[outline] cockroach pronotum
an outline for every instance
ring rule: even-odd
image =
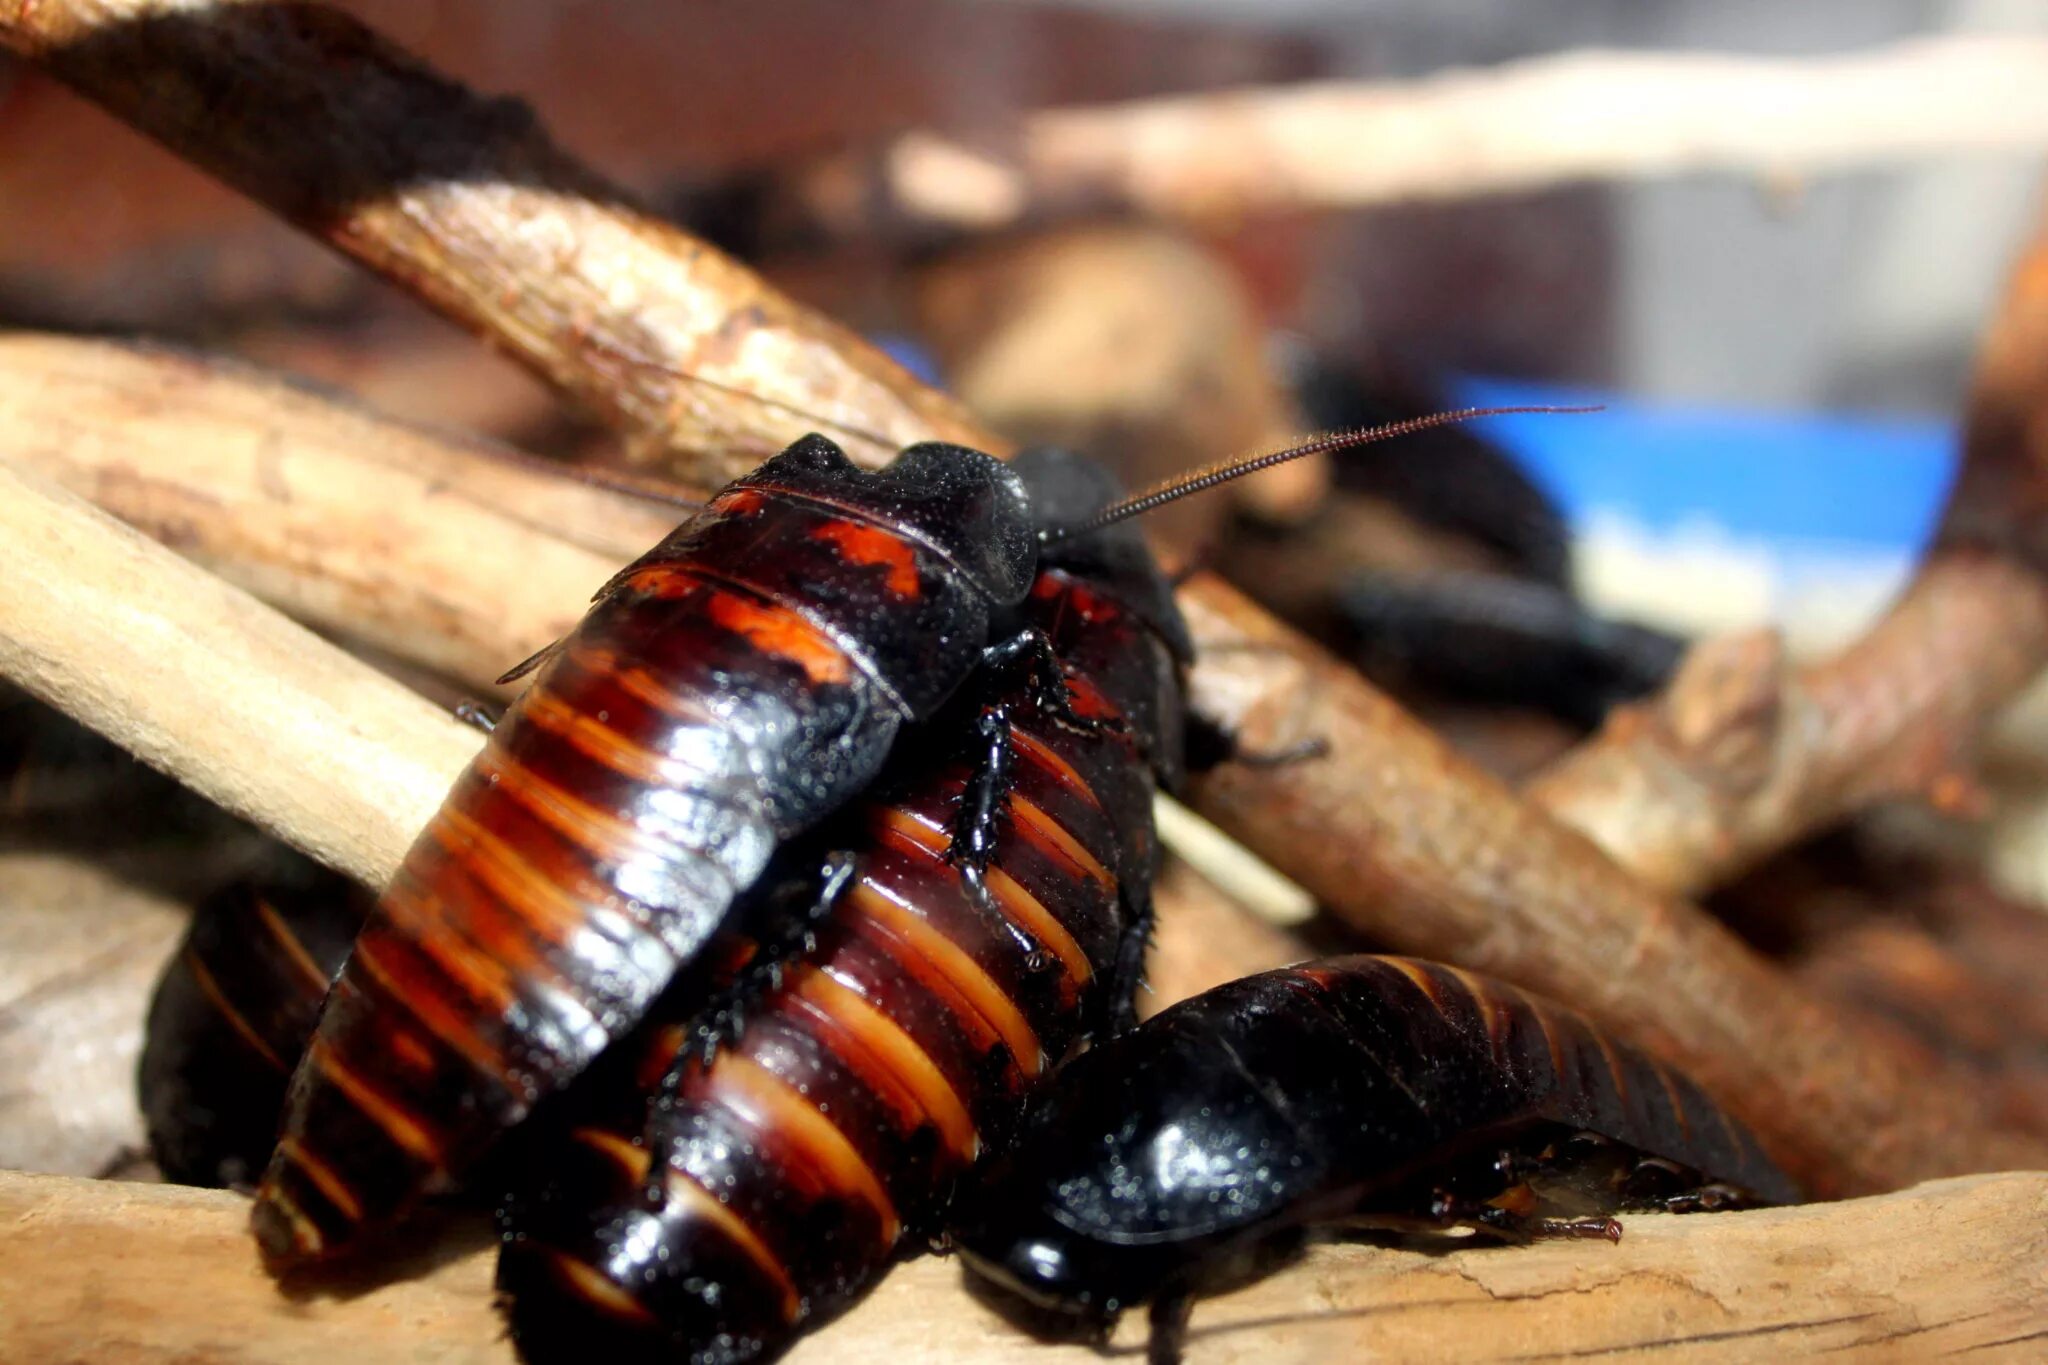
[[[1685,1077],[1608,1038],[1575,1013],[1498,981],[1414,959],[1356,956],[1303,964],[1237,980],[1177,1004],[1135,1029],[1076,1058],[1035,1095],[1012,1148],[984,1166],[950,1218],[950,1235],[974,1271],[1045,1318],[1099,1329],[1131,1305],[1153,1304],[1154,1357],[1176,1357],[1191,1295],[1281,1258],[1317,1226],[1378,1226],[1397,1231],[1470,1229],[1502,1238],[1621,1235],[1611,1213],[1633,1209],[1701,1210],[1798,1201],[1800,1192],[1741,1127]]]
[[[862,472],[829,440],[808,436],[720,492],[707,508],[604,586],[574,632],[506,677],[539,670],[416,843],[359,936],[288,1091],[280,1142],[258,1191],[252,1222],[267,1262],[278,1273],[341,1250],[400,1218],[426,1193],[466,1175],[500,1135],[621,1035],[724,922],[735,898],[760,876],[777,844],[858,794],[878,773],[901,724],[932,714],[971,671],[988,640],[991,612],[1018,602],[1031,583],[1034,548],[1022,485],[1000,461],[952,446],[912,446],[880,473]]]
[[[137,1090],[153,1153],[166,1178],[183,1184],[241,1187],[252,1185],[270,1157],[291,1068],[312,1033],[322,1002],[373,902],[367,891],[283,846],[272,844],[263,857],[264,866],[237,877],[198,902],[179,950],[166,965],[151,1002]]]
[[[988,664],[943,716],[909,735],[875,793],[809,838],[814,862],[835,851],[848,872],[814,946],[744,1010],[729,1036],[694,1054],[703,1029],[655,1028],[637,1075],[592,1075],[554,1140],[529,1141],[506,1211],[499,1283],[510,1299],[515,1335],[529,1358],[744,1360],[771,1353],[863,1291],[899,1250],[933,1233],[948,1193],[985,1147],[1002,1142],[1029,1086],[1081,1040],[1129,1015],[1145,943],[1156,854],[1150,809],[1154,782],[1179,774],[1186,636],[1165,582],[1133,530],[1123,527],[1049,549],[1015,626],[1050,641],[1061,671],[1047,678],[1026,659]],[[1040,514],[1060,522],[1106,505],[1105,474],[1084,462],[1045,451],[1016,461]]]

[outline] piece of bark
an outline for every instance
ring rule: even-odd
[[[310,855],[371,885],[381,885],[481,741],[474,731],[239,591],[68,494],[0,463],[0,670],[2,674],[225,808],[277,833]]]
[[[1778,179],[1965,151],[2034,151],[2048,144],[2048,40],[2022,35],[1953,35],[1828,56],[1768,57],[1691,52],[1576,51],[1526,58],[1490,68],[1449,70],[1404,83],[1318,82],[1036,112],[1002,135],[968,143],[921,131],[905,134],[878,151],[826,161],[812,172],[815,186],[795,193],[822,226],[845,233],[911,223],[987,229],[1061,214],[1115,211],[1204,219],[1513,192],[1573,181],[1719,172]]]
[[[1380,942],[1507,976],[1578,1005],[1690,1071],[1725,1104],[1753,1122],[1783,1163],[1821,1188],[1859,1192],[1941,1173],[2042,1161],[2044,1140],[2001,1128],[1969,1085],[1834,1018],[1687,904],[1653,893],[1573,834],[1448,754],[1434,737],[1352,674],[1214,579],[1194,578],[1179,597],[1207,654],[1192,679],[1195,704],[1260,752],[1311,736],[1328,740],[1335,758],[1281,770],[1226,769],[1199,788],[1206,815]],[[587,311],[582,285],[613,268],[635,304],[674,289],[665,314],[738,318],[744,335],[764,286],[728,262],[704,274],[702,254],[621,206],[528,129],[478,119],[479,105],[349,25],[293,27],[253,6],[0,0],[0,37],[116,109],[219,165],[278,146],[332,149],[338,165],[262,161],[274,202],[289,212],[360,182],[364,148],[386,154],[383,93],[433,93],[439,103],[406,125],[406,146],[432,149],[476,175],[502,175],[517,215],[465,217],[445,225],[366,210],[346,220],[369,258],[411,261],[410,289],[442,305],[486,278],[558,324],[543,369],[571,394],[632,385],[639,371],[613,361],[646,350],[645,328],[619,311]],[[813,346],[748,348],[745,360],[777,369],[776,399],[815,411],[842,411],[847,394],[882,392],[889,436],[975,434],[917,422],[951,406],[896,367],[879,368],[827,323],[791,323]],[[687,384],[691,400],[736,428],[760,417],[762,404],[712,384]],[[488,307],[468,318],[519,354],[533,343],[525,312]],[[665,443],[672,416],[629,396],[603,411]],[[188,81],[232,75],[235,101],[192,121]],[[262,139],[280,109],[294,118],[291,139]],[[95,39],[93,24],[124,13],[132,19]],[[467,137],[501,153],[510,139],[510,157],[461,150]],[[534,197],[519,188],[539,177],[556,192]],[[169,24],[163,43],[134,41]],[[424,212],[440,200],[406,200]]]
[[[424,66],[337,9],[259,0],[8,0],[0,5],[0,42],[310,233],[379,272],[514,356],[601,418],[639,436],[645,457],[686,446],[723,482],[820,424],[871,463],[926,435],[967,440],[975,431],[952,400],[912,382],[902,368],[847,330],[800,308],[736,262],[649,212],[559,150],[516,101],[482,99]]]
[[[1691,651],[1667,690],[1651,701],[1618,711],[1599,735],[1539,773],[1524,789],[1529,799],[1587,834],[1646,881],[1676,894],[1696,893],[1722,883],[1778,850],[1883,800],[1916,796],[1940,806],[1962,804],[1972,789],[1965,775],[1978,739],[2002,705],[2032,681],[2048,658],[2048,579],[1974,548],[1938,549],[1903,596],[1872,629],[1841,653],[1804,668],[1791,667],[1775,632],[1752,632],[1708,641]]]
[[[1319,1246],[1293,1267],[1196,1306],[1187,1352],[1190,1365],[1366,1359],[1394,1361],[1574,1359],[1580,1356],[1733,1359],[1832,1351],[1889,1359],[1972,1352],[1985,1359],[2029,1359],[2048,1331],[2048,1174],[2022,1173],[1942,1181],[1856,1202],[1734,1214],[1628,1217],[1619,1245],[1568,1242],[1426,1253],[1351,1244]],[[343,1294],[286,1298],[261,1271],[245,1230],[247,1201],[228,1193],[0,1173],[0,1280],[18,1288],[0,1312],[0,1358],[201,1365],[309,1365],[368,1358],[410,1365],[509,1365],[515,1358],[491,1299],[492,1249],[420,1249],[416,1275]],[[962,1291],[958,1264],[927,1256],[894,1269],[868,1298],[791,1350],[790,1365],[879,1365],[933,1356],[985,1365],[1061,1365],[1102,1359],[1093,1346],[1036,1342]],[[1142,1314],[1131,1313],[1114,1338],[1115,1354],[1134,1352],[1143,1338]]]
[[[145,1144],[133,1094],[149,990],[184,929],[188,904],[167,890],[127,877],[101,860],[70,851],[0,848],[0,1079],[0,1168],[94,1176]]]

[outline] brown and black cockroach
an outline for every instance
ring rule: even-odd
[[[1058,670],[1043,634],[995,628],[1034,584],[1040,542],[1095,531],[1105,518],[1054,528],[1010,468],[981,453],[936,443],[910,447],[880,473],[858,470],[831,441],[811,435],[720,492],[699,515],[608,583],[577,630],[506,677],[539,670],[417,842],[358,939],[289,1089],[279,1147],[259,1189],[252,1222],[267,1263],[277,1274],[342,1251],[398,1221],[429,1192],[460,1181],[507,1131],[635,1024],[658,992],[717,934],[779,846],[867,788],[904,723],[929,718],[978,665]],[[1480,415],[1472,410],[1336,437],[1209,471],[1106,512],[1116,519],[1278,461]]]
[[[1101,1331],[1126,1307],[1152,1304],[1155,1358],[1176,1358],[1191,1295],[1269,1267],[1321,1227],[1376,1227],[1403,1233],[1465,1229],[1511,1241],[1543,1236],[1619,1238],[1613,1213],[1639,1209],[1690,1211],[1798,1201],[1802,1192],[1761,1153],[1755,1139],[1684,1076],[1607,1037],[1575,1013],[1498,981],[1419,960],[1357,955],[1248,976],[1185,1001],[1071,1061],[1033,1100],[1013,1147],[985,1165],[950,1217],[950,1235],[973,1271],[1037,1324]]]
[[[501,1135],[636,1023],[654,997],[723,925],[738,896],[758,879],[777,845],[857,795],[876,777],[902,724],[932,715],[974,668],[990,638],[992,614],[1019,602],[1033,580],[1033,523],[1021,483],[999,460],[954,446],[913,445],[881,472],[861,471],[831,441],[812,435],[725,488],[702,511],[604,586],[576,630],[505,677],[534,676],[413,847],[357,939],[289,1088],[279,1145],[259,1187],[252,1222],[267,1263],[278,1274],[358,1244],[473,1169]]]
[[[566,1098],[553,1138],[530,1142],[506,1208],[499,1283],[527,1358],[746,1360],[772,1354],[859,1295],[902,1250],[930,1238],[952,1189],[986,1148],[1001,1145],[1030,1087],[1083,1040],[1129,1020],[1148,931],[1156,849],[1150,810],[1155,783],[1175,784],[1181,771],[1181,675],[1190,647],[1166,582],[1129,526],[1052,546],[1009,629],[1049,641],[1059,668],[1048,676],[1026,656],[991,661],[940,718],[910,733],[875,791],[808,840],[796,859],[841,867],[814,907],[816,938],[706,1044],[706,1018],[689,999],[647,1037],[631,1065],[602,1069]],[[1014,462],[1040,515],[1061,526],[1106,505],[1112,491],[1098,467],[1054,452],[1031,452]]]
[[[283,845],[272,845],[258,866],[228,882],[198,903],[179,949],[166,965],[152,998],[138,1073],[138,1093],[152,1152],[167,1178],[177,1183],[244,1188],[252,1186],[271,1156],[288,1080],[312,1032],[323,1001],[375,899],[351,880],[319,866]]]
[[[1401,681],[1453,699],[1480,704],[1538,707],[1584,730],[1596,729],[1616,705],[1638,699],[1662,687],[1679,665],[1689,642],[1668,632],[1595,614],[1569,590],[1534,579],[1479,572],[1441,572],[1424,575],[1376,574],[1355,576],[1337,585],[1331,610],[1348,634],[1347,651],[1376,676],[1390,673]]]

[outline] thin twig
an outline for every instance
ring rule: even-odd
[[[414,60],[336,8],[271,0],[8,0],[0,5],[0,44],[33,61],[228,183],[496,344],[596,414],[641,437],[641,452],[693,451],[692,470],[721,483],[820,423],[872,462],[922,434],[963,435],[969,430],[951,399],[914,385],[896,364],[843,328],[799,307],[736,262],[650,213],[556,148],[522,104],[480,98]]]
[[[1112,209],[1196,219],[1505,193],[1573,181],[1714,172],[1777,178],[1826,173],[1914,158],[2048,148],[2048,40],[2023,35],[1924,37],[1864,52],[1798,58],[1589,50],[1528,58],[1487,69],[1451,71],[1408,82],[1331,82],[1239,90],[1029,113],[1005,136],[968,145],[927,131],[905,134],[876,153],[822,162],[795,196],[821,225],[844,234],[900,223],[986,230],[1029,219]]]

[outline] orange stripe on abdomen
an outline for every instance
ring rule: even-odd
[[[929,987],[943,981],[948,993],[975,1016],[974,1021],[1003,1041],[1024,1076],[1036,1076],[1045,1064],[1037,1034],[1010,996],[972,958],[913,909],[898,903],[865,879],[848,894],[845,905],[852,916],[883,931],[883,935],[902,950],[893,954]]]
[[[722,1053],[695,1086],[702,1102],[721,1104],[756,1131],[789,1147],[804,1168],[828,1189],[846,1200],[867,1204],[880,1219],[882,1247],[893,1247],[902,1227],[895,1206],[873,1169],[845,1135],[803,1096],[748,1057],[729,1050]]]
[[[979,1134],[966,1105],[930,1055],[898,1023],[860,995],[815,966],[801,966],[790,975],[788,988],[807,1008],[807,1014],[830,1032],[819,1039],[843,1055],[851,1048],[859,1048],[892,1078],[912,1103],[914,1114],[930,1121],[948,1150],[965,1162],[972,1162],[980,1152]]]

